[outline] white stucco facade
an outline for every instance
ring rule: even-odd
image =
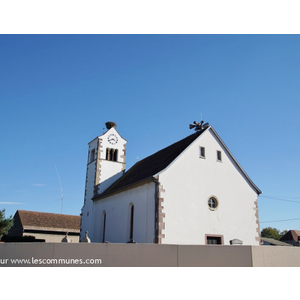
[[[116,162],[107,161],[106,157],[99,154],[99,161],[88,163],[87,173],[86,198],[85,204],[82,210],[82,233],[87,229],[92,242],[126,243],[132,240],[138,243],[187,244],[206,244],[213,240],[226,245],[232,240],[238,239],[245,245],[260,245],[260,235],[258,218],[257,197],[261,193],[241,167],[212,127],[209,127],[195,139],[169,164],[157,173],[108,193],[101,194],[105,189],[122,176],[125,165],[120,163],[121,158]],[[100,146],[104,149],[110,146],[107,142],[107,136],[112,133],[121,139],[114,127],[102,136],[97,138]],[[98,175],[97,170],[101,172],[100,188],[97,188],[98,197],[94,197],[95,186],[92,182],[97,182]],[[217,202],[217,207],[209,207],[208,202],[212,196]],[[91,150],[96,144],[95,140],[90,143]],[[123,149],[119,144],[118,153]],[[126,141],[122,139],[122,145],[126,145]],[[143,172],[143,168],[138,171]]]
[[[106,241],[114,243],[127,243],[130,239],[130,221],[131,205],[134,205],[133,236],[133,240],[140,243],[155,243],[155,182],[150,182],[132,189],[127,190],[121,193],[113,195],[109,197],[95,201],[94,206],[93,234],[92,239],[95,242],[101,242]],[[104,211],[106,215],[106,223],[104,226]],[[103,229],[105,225],[105,238],[103,239],[104,230]]]
[[[211,129],[205,132],[191,145],[165,170],[159,174],[159,181],[165,191],[162,195],[163,199],[165,229],[161,232],[165,235],[161,243],[168,244],[206,244],[206,236],[221,236],[223,244],[230,244],[230,240],[238,239],[247,245],[259,245],[259,231],[257,213],[257,193],[233,159]],[[216,210],[211,210],[208,205],[208,199],[213,196],[219,201]],[[200,147],[205,147],[205,158],[200,158]],[[217,161],[217,151],[221,151],[222,161]]]

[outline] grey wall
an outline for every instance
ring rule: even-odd
[[[289,267],[296,266],[300,267],[300,247],[247,246],[205,245],[168,245],[146,244],[120,244],[76,243],[0,243],[0,267],[6,267],[15,266],[20,267],[25,266],[69,266],[122,267],[222,267],[255,267],[284,266]]]

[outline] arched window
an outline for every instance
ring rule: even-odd
[[[108,147],[106,150],[106,160],[110,160],[110,150]]]
[[[113,161],[117,161],[118,159],[118,150],[116,149],[114,150]]]
[[[129,242],[133,242],[133,237],[134,221],[134,206],[132,203],[130,206],[130,225],[129,238]]]
[[[106,160],[113,161],[117,161],[118,159],[118,150],[116,149],[107,148],[106,151]]]
[[[113,161],[114,159],[114,152],[115,150],[114,149],[110,149],[110,161]]]
[[[102,230],[102,243],[106,242],[105,241],[106,221],[106,211],[104,210],[102,214],[103,219]]]

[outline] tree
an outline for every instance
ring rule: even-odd
[[[13,218],[11,215],[9,218],[5,218],[5,209],[1,209],[3,210],[0,210],[0,238],[4,235],[8,233],[9,229],[12,227],[13,223]]]
[[[280,232],[278,229],[270,227],[266,227],[268,228],[264,228],[261,232],[261,237],[272,238],[277,240],[281,240],[280,239],[287,231],[288,230],[284,230]]]

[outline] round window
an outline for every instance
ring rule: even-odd
[[[208,201],[208,205],[211,210],[216,210],[218,206],[218,200],[214,197],[210,197]]]

